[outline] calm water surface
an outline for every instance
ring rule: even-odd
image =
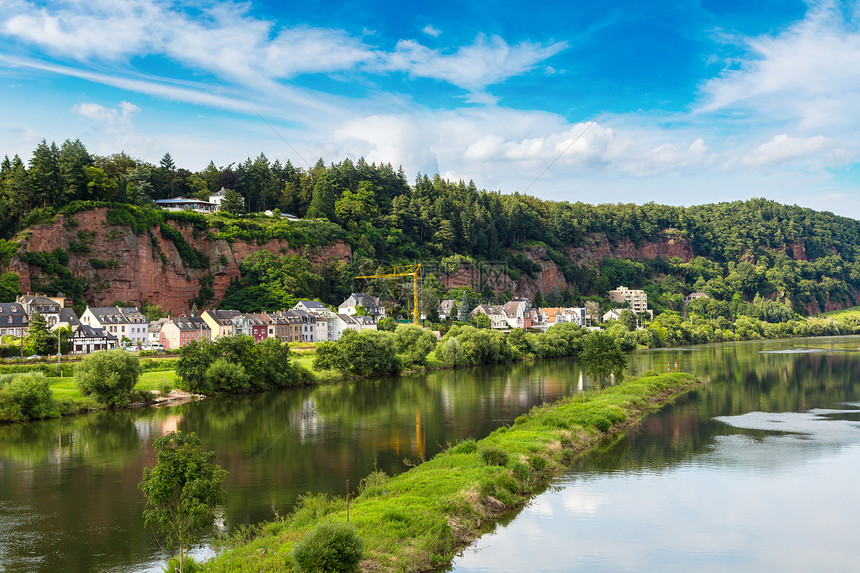
[[[662,369],[675,362],[710,381],[700,390],[646,421],[637,432],[600,453],[582,459],[547,492],[456,561],[456,571],[773,570],[852,570],[850,542],[859,508],[851,487],[857,474],[860,411],[860,339],[847,337],[720,345],[636,353],[630,370]],[[431,457],[447,444],[469,436],[479,438],[537,404],[579,391],[584,381],[575,361],[553,362],[447,372],[261,395],[215,399],[169,408],[98,414],[71,419],[0,427],[0,571],[159,571],[165,557],[142,521],[143,498],[136,488],[144,467],[154,464],[153,439],[173,429],[197,432],[229,473],[219,527],[225,529],[282,515],[306,492],[343,493],[376,467],[393,474],[407,469],[404,461]]]
[[[0,426],[0,572],[95,572],[160,571],[165,557],[141,518],[145,500],[137,488],[144,467],[154,465],[153,440],[171,430],[195,431],[229,474],[224,484],[228,497],[221,513],[220,527],[229,531],[238,524],[267,520],[288,512],[299,496],[308,492],[345,493],[348,479],[351,490],[376,467],[392,474],[408,469],[403,460],[414,462],[434,456],[441,447],[469,436],[481,437],[535,405],[576,392],[581,379],[577,365],[569,360],[542,365],[522,364],[506,367],[453,371],[260,395],[210,399],[171,408],[133,410],[27,424]]]
[[[637,353],[638,366],[677,360],[710,381],[708,385],[645,421],[639,429],[604,450],[579,459],[571,469],[518,515],[510,517],[461,555],[450,569],[458,573],[485,571],[536,572],[587,571],[857,571],[856,528],[860,515],[857,477],[860,473],[860,364],[856,337],[709,346],[676,351]]]

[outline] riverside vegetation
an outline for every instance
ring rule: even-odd
[[[107,354],[115,358],[86,358],[93,363],[105,362],[105,374],[96,376],[97,386],[75,384],[74,380],[85,378],[86,366],[76,375],[77,367],[71,364],[0,364],[0,422],[11,422],[68,415],[108,407],[151,403],[154,390],[166,395],[173,387],[203,395],[257,392],[358,378],[396,374],[406,371],[500,364],[521,360],[580,357],[589,340],[605,339],[622,352],[637,348],[767,338],[860,334],[860,317],[851,310],[827,317],[803,318],[775,324],[742,315],[734,324],[692,315],[686,323],[670,313],[659,316],[644,329],[636,329],[629,311],[601,333],[590,332],[571,323],[559,323],[542,332],[527,332],[519,328],[505,333],[458,322],[449,328],[438,344],[435,335],[412,324],[382,326],[393,330],[346,332],[339,341],[318,343],[312,351],[293,352],[288,345],[269,338],[257,344],[248,336],[225,337],[214,341],[196,341],[182,348],[178,359],[141,359],[136,367],[118,350]],[[130,375],[122,372],[137,372],[130,387]]]
[[[289,517],[240,529],[226,543],[226,550],[202,566],[204,571],[355,571],[357,548],[362,549],[362,570],[422,571],[437,568],[449,562],[457,550],[472,541],[482,525],[508,511],[521,507],[578,454],[627,429],[648,412],[697,385],[696,379],[686,373],[656,374],[649,372],[639,379],[627,381],[601,392],[567,398],[557,403],[540,406],[517,418],[512,426],[500,428],[481,441],[467,439],[402,474],[391,478],[378,470],[362,480],[356,498],[349,499],[321,494],[304,496]],[[341,568],[315,569],[304,564],[323,561],[347,564]],[[319,538],[340,541],[320,544]]]

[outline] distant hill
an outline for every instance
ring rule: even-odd
[[[123,155],[91,156],[78,140],[59,145],[40,143],[27,165],[19,157],[5,159],[0,167],[0,231],[5,233],[0,262],[19,275],[21,289],[67,294],[81,303],[150,302],[178,312],[219,303],[258,309],[310,297],[336,304],[353,289],[378,289],[396,300],[409,300],[403,286],[390,281],[355,282],[352,277],[389,265],[421,262],[424,266],[424,305],[428,308],[451,288],[471,287],[484,300],[520,295],[552,304],[576,304],[620,285],[645,289],[655,310],[681,310],[685,293],[705,292],[715,301],[772,301],[807,314],[853,306],[860,301],[860,223],[853,219],[761,199],[688,207],[647,204],[594,205],[540,200],[532,196],[478,190],[473,183],[419,175],[412,184],[390,166],[347,161],[327,166],[321,161],[307,170],[259,157],[221,168],[212,164],[196,174],[175,166],[168,154],[157,166]],[[235,219],[222,215],[169,214],[148,206],[151,200],[179,195],[202,198],[223,187],[239,191],[251,213],[273,209],[277,215]],[[290,213],[304,220],[288,222],[276,212]],[[2,297],[7,294],[8,278],[0,283]]]

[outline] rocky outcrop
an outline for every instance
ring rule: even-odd
[[[189,311],[189,301],[199,293],[201,276],[212,275],[214,296],[221,299],[232,279],[239,276],[239,263],[250,254],[263,249],[279,254],[296,254],[300,250],[290,246],[287,240],[270,240],[261,244],[242,241],[211,240],[205,233],[195,232],[192,226],[171,221],[171,226],[179,230],[190,246],[204,253],[209,262],[207,268],[189,268],[183,263],[175,244],[158,233],[136,235],[129,226],[108,226],[105,217],[107,209],[95,209],[74,214],[75,225],[67,217],[57,216],[52,224],[38,225],[27,230],[19,238],[24,250],[49,252],[59,248],[69,252],[68,267],[74,276],[85,281],[88,286],[83,298],[92,306],[108,306],[116,300],[135,302],[148,301],[174,313]],[[328,246],[310,249],[305,252],[312,264],[319,265],[331,260],[347,261],[353,252],[347,243],[339,242]],[[42,269],[14,257],[9,267],[19,275],[22,292],[32,292],[34,283],[41,283]],[[85,230],[87,253],[80,252],[81,230]],[[95,259],[103,263],[94,265]]]
[[[554,291],[560,292],[570,287],[559,267],[552,260],[545,260],[548,249],[544,246],[532,246],[521,251],[528,259],[539,264],[541,268],[534,278],[524,276],[513,282],[504,272],[505,264],[495,265],[494,272],[487,269],[494,266],[481,263],[476,265],[462,264],[453,273],[443,274],[439,277],[446,288],[457,288],[467,286],[479,291],[487,283],[497,294],[510,289],[511,295],[534,298],[539,290],[544,296]],[[659,257],[678,258],[685,262],[695,257],[692,247],[687,241],[668,236],[664,242],[643,242],[638,246],[628,239],[612,244],[604,234],[593,234],[586,239],[586,247],[569,247],[566,253],[570,261],[580,267],[598,267],[605,258],[615,258],[637,260],[648,260]]]
[[[657,242],[643,241],[638,246],[628,239],[622,239],[615,243],[610,242],[603,233],[597,233],[586,238],[586,245],[582,247],[568,247],[567,254],[571,261],[580,266],[597,266],[604,258],[613,258],[635,260],[649,260],[659,257],[678,258],[685,262],[695,257],[692,246],[688,241],[673,237],[668,237],[663,241]]]

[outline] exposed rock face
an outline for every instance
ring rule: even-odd
[[[604,234],[595,234],[586,239],[587,247],[568,247],[567,253],[571,261],[580,266],[597,266],[604,258],[612,258],[636,260],[650,260],[661,256],[668,258],[680,258],[684,263],[695,257],[692,247],[688,242],[678,239],[669,237],[663,242],[652,242],[644,241],[638,246],[628,239],[622,240],[613,245]]]
[[[534,298],[538,291],[545,295],[553,291],[561,292],[569,286],[562,272],[553,261],[542,260],[548,251],[545,246],[534,246],[524,251],[525,256],[542,267],[536,278],[524,276],[515,282],[505,275],[497,276],[482,269],[463,264],[453,273],[440,275],[440,280],[448,289],[469,286],[478,291],[482,282],[488,283],[497,294],[509,289],[513,295]],[[673,238],[668,238],[663,242],[644,242],[637,247],[629,240],[624,240],[612,245],[604,234],[595,234],[587,239],[588,247],[568,247],[567,252],[568,258],[579,267],[598,267],[604,258],[614,258],[638,260],[648,260],[661,256],[668,258],[676,257],[686,262],[695,257],[692,247],[688,242]]]
[[[164,238],[156,231],[154,236],[161,253],[154,246],[149,234],[136,235],[128,226],[107,226],[105,218],[107,209],[101,208],[74,214],[77,226],[67,226],[65,217],[57,216],[53,224],[39,225],[25,232],[22,241],[26,251],[52,251],[58,247],[69,252],[71,243],[78,240],[78,231],[82,229],[93,233],[89,253],[70,253],[68,266],[74,276],[87,282],[86,301],[93,306],[106,306],[117,300],[135,302],[148,301],[174,313],[188,312],[190,300],[199,293],[199,278],[210,273],[214,278],[213,289],[217,300],[223,296],[232,278],[240,276],[239,262],[252,253],[264,249],[277,254],[296,254],[300,250],[291,248],[286,240],[270,240],[263,244],[240,241],[210,240],[204,233],[194,234],[192,226],[171,222],[171,226],[179,230],[190,245],[204,253],[210,262],[209,268],[191,269],[184,265],[173,242]],[[313,265],[333,260],[347,261],[352,253],[350,245],[340,242],[335,244],[314,249],[307,253]],[[19,275],[21,291],[30,292],[34,281],[41,275],[41,267],[28,265],[15,256],[9,267]],[[116,268],[94,269],[91,260],[116,261]],[[166,264],[162,262],[161,252],[168,258]]]
[[[823,309],[815,298],[804,305],[804,310],[808,316],[814,316],[821,313],[839,310],[852,306],[853,301],[860,301],[860,289],[852,288],[847,301],[843,301],[831,300],[829,293],[825,298]]]

